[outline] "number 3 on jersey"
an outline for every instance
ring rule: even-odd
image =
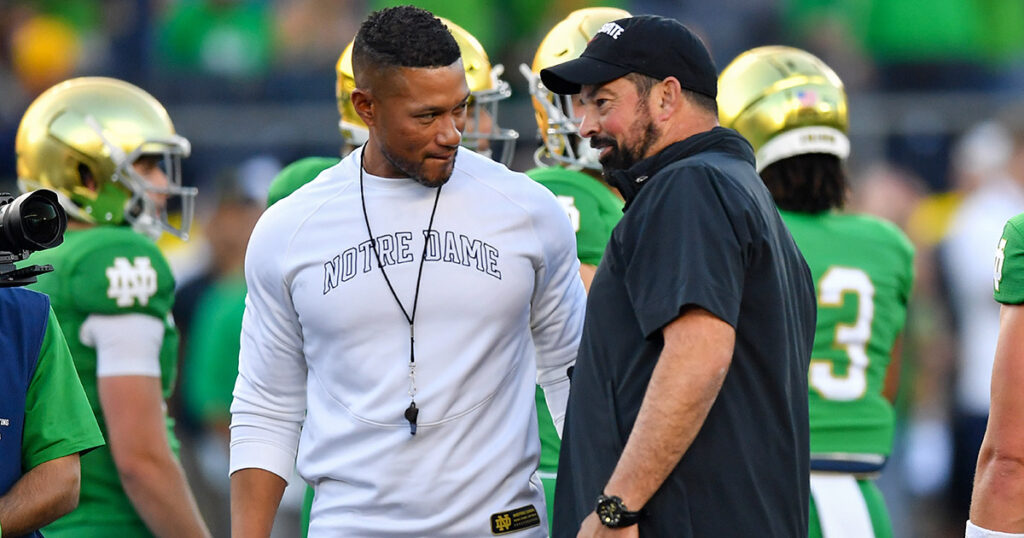
[[[867,369],[869,362],[867,347],[871,334],[871,326],[874,314],[874,300],[875,288],[867,274],[862,269],[833,266],[826,271],[819,282],[819,309],[843,307],[845,293],[853,294],[857,301],[857,314],[854,324],[836,323],[833,342],[835,346],[844,350],[849,360],[846,375],[836,375],[834,362],[827,359],[812,358],[809,371],[809,385],[826,399],[842,401],[856,400],[864,395],[867,387]]]

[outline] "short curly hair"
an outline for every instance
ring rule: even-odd
[[[460,58],[460,50],[456,41],[444,23],[430,12],[414,6],[405,5],[380,10],[372,13],[362,24],[354,40],[352,53],[353,71],[359,85],[360,74],[365,71],[402,67],[422,67],[435,68],[449,66]]]
[[[760,172],[761,177],[779,208],[788,211],[807,213],[818,213],[844,207],[848,189],[847,176],[843,160],[833,154],[808,153],[794,156],[773,163]]]

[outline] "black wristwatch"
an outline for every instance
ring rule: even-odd
[[[605,526],[611,528],[621,528],[630,526],[638,523],[642,515],[642,511],[629,511],[620,498],[616,496],[607,496],[603,494],[598,497],[595,511],[601,523]]]

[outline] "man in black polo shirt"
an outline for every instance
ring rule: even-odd
[[[605,24],[581,57],[540,72],[545,86],[559,94],[579,94],[578,109],[584,115],[580,131],[598,149],[607,179],[627,198],[625,215],[614,231],[592,285],[582,343],[573,378],[564,432],[555,502],[554,536],[595,536],[716,537],[806,537],[809,469],[807,374],[815,324],[815,302],[810,272],[755,170],[751,146],[734,131],[717,126],[717,70],[701,41],[676,20],[642,15]]]

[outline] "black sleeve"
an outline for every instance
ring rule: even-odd
[[[637,199],[642,217],[629,238],[623,238],[625,266],[625,282],[630,301],[645,337],[650,337],[679,316],[683,308],[691,305],[702,308],[736,328],[745,277],[745,254],[750,243],[743,221],[731,215],[742,214],[743,197],[711,168],[686,168],[669,172],[672,176],[656,178]]]

